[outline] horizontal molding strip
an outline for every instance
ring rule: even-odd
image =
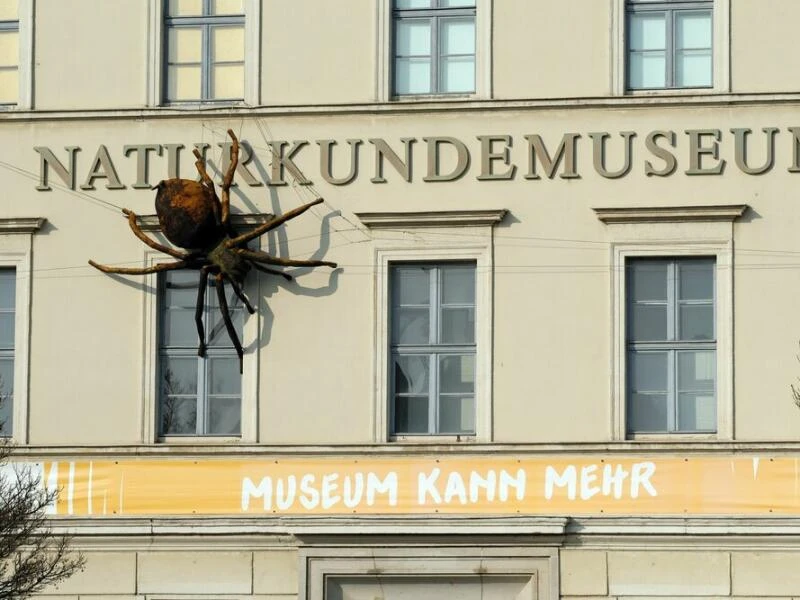
[[[430,112],[451,112],[525,110],[544,110],[616,108],[623,109],[655,107],[720,107],[784,105],[788,106],[800,104],[800,93],[730,94],[673,94],[666,93],[643,96],[597,97],[506,100],[447,99],[404,101],[382,103],[355,103],[330,105],[254,106],[206,106],[189,105],[185,107],[121,108],[98,110],[10,110],[0,112],[0,121],[113,120],[147,119],[206,118],[217,116],[223,118],[249,118],[342,114],[388,114]]]

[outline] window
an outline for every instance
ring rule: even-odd
[[[675,259],[630,259],[626,266],[627,312],[628,433],[675,432],[715,432],[717,423],[716,404],[715,263],[713,258],[688,258]]]
[[[239,359],[230,341],[219,310],[214,277],[209,277],[202,319],[206,334],[207,358],[197,357],[197,333],[194,319],[199,277],[199,273],[194,271],[170,271],[159,276],[159,354],[158,358],[159,388],[159,432],[161,436],[241,436],[242,377],[239,371]],[[243,330],[244,312],[239,300],[228,286],[231,293],[228,302],[233,323],[241,340]]]
[[[650,89],[709,88],[714,85],[713,28],[713,2],[709,0],[699,1],[689,0],[656,1],[650,0],[628,0],[626,4],[627,76],[627,90]]]
[[[476,0],[395,0],[393,7],[393,90],[395,95],[432,94],[470,94],[476,92]]]
[[[16,304],[16,270],[9,268],[1,268],[0,273],[0,437],[9,436],[13,428],[13,410],[14,363]]]
[[[18,2],[15,0],[11,1],[0,2],[0,105],[16,105],[19,100],[19,56],[20,44]]]
[[[391,267],[391,317],[392,431],[396,434],[475,434],[475,265],[459,263],[423,264],[397,264]]]
[[[240,101],[245,100],[245,23],[244,0],[166,0],[164,21],[166,46],[165,58],[164,97],[167,102]]]

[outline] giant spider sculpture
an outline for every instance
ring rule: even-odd
[[[247,249],[247,243],[303,213],[324,200],[320,198],[268,221],[245,233],[237,234],[230,225],[230,189],[238,163],[239,141],[230,128],[227,133],[232,139],[230,163],[221,185],[221,201],[216,194],[214,184],[208,174],[199,151],[195,148],[196,168],[202,180],[173,179],[163,180],[154,187],[157,191],[155,205],[161,231],[170,242],[189,251],[181,251],[161,244],[147,236],[138,226],[136,213],[127,209],[122,209],[135,236],[150,247],[178,259],[174,262],[162,263],[143,268],[110,267],[90,260],[89,264],[105,273],[140,275],[179,269],[199,269],[200,275],[195,314],[195,320],[199,341],[198,356],[206,356],[205,334],[202,319],[208,275],[215,276],[219,306],[227,332],[238,354],[241,373],[243,350],[230,316],[223,282],[229,283],[236,295],[252,315],[255,310],[243,291],[244,280],[251,268],[291,280],[291,275],[262,265],[295,266],[338,266],[334,262],[315,260],[294,260],[275,257],[265,252]]]

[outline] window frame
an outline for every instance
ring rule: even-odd
[[[440,331],[438,317],[443,306],[441,285],[443,268],[447,266],[471,267],[477,285],[477,265],[472,261],[445,261],[397,262],[391,261],[389,265],[389,302],[390,312],[388,322],[390,330],[389,373],[389,431],[391,436],[425,436],[457,435],[474,436],[476,430],[455,433],[451,432],[442,432],[440,425],[442,394],[439,386],[440,360],[443,356],[453,355],[458,356],[469,355],[473,357],[473,380],[476,375],[474,365],[477,352],[477,346],[473,329],[473,343],[454,344],[442,342],[439,335]],[[430,332],[435,339],[423,344],[399,344],[393,340],[391,331],[395,317],[393,297],[394,293],[393,284],[395,270],[415,266],[431,268],[431,276],[429,280],[430,292],[429,300]],[[398,433],[395,422],[397,393],[395,389],[395,379],[392,375],[396,357],[424,357],[428,358],[428,433]],[[472,406],[474,426],[476,421],[475,381],[473,381]],[[472,309],[476,312],[477,298],[473,296]]]
[[[0,268],[11,268],[15,270],[16,283],[15,290],[14,380],[14,391],[12,411],[12,430],[9,438],[16,444],[23,445],[29,442],[29,427],[28,420],[29,398],[30,344],[30,317],[32,282],[33,275],[32,266],[33,235],[40,230],[47,221],[43,218],[0,218]]]
[[[417,577],[422,582],[432,579],[466,576],[528,576],[531,598],[559,599],[559,549],[550,547],[475,545],[462,547],[452,532],[457,531],[463,535],[467,524],[440,522],[436,525],[426,522],[418,533],[430,532],[432,528],[451,536],[439,545],[424,545],[413,547],[391,547],[366,544],[361,540],[344,548],[325,547],[322,541],[309,536],[303,536],[307,543],[299,549],[299,573],[298,600],[324,600],[327,582],[340,578],[369,577],[404,578],[410,580]],[[478,540],[482,534],[481,526],[477,525],[470,533]],[[363,526],[359,523],[350,525],[348,530],[352,531]]]
[[[632,244],[621,243],[612,245],[614,285],[613,351],[614,367],[613,438],[619,440],[728,440],[733,439],[733,241],[717,239],[670,243]],[[715,259],[715,285],[716,375],[717,424],[715,432],[701,433],[667,432],[632,433],[628,431],[627,408],[628,392],[627,353],[627,291],[625,266],[630,258],[673,258],[710,257]]]
[[[613,441],[672,441],[701,440],[729,441],[734,439],[733,334],[733,277],[734,269],[733,240],[734,224],[749,208],[747,204],[727,205],[660,206],[593,208],[597,218],[603,223],[610,250],[609,265],[611,293],[611,316],[610,331],[612,367],[610,436]],[[627,382],[626,363],[627,340],[626,323],[626,259],[636,257],[666,257],[708,256],[714,258],[716,263],[715,280],[716,303],[715,326],[717,342],[716,372],[717,380],[717,429],[715,434],[669,433],[627,435],[626,403],[626,386]]]
[[[256,106],[260,104],[261,50],[260,36],[261,26],[261,0],[243,0],[244,10],[244,98],[232,100],[209,99],[186,101],[168,101],[166,96],[167,38],[169,28],[166,23],[166,14],[165,5],[168,0],[148,0],[149,25],[148,30],[148,62],[147,103],[150,107],[211,106],[229,106],[233,105]],[[203,20],[209,17],[198,17]]]
[[[613,54],[611,76],[611,84],[612,94],[620,96],[659,95],[692,95],[714,93],[727,93],[731,91],[730,70],[730,0],[612,0],[612,9],[611,46]],[[696,5],[711,1],[712,21],[712,85],[707,87],[673,87],[632,89],[628,87],[628,7],[631,3],[642,7],[664,5]],[[646,7],[637,10],[648,10]]]
[[[356,213],[359,220],[371,230],[374,255],[374,370],[374,422],[373,440],[377,443],[393,442],[410,443],[486,443],[492,440],[493,389],[492,378],[493,352],[493,227],[503,219],[507,210],[454,211],[411,213]],[[391,301],[389,290],[390,263],[474,262],[476,268],[475,295],[476,352],[475,367],[475,435],[393,435],[390,428],[390,324],[389,320]]]
[[[423,94],[396,94],[394,87],[394,0],[378,0],[377,12],[378,32],[376,39],[377,74],[375,95],[378,102],[418,102],[422,100],[442,100],[487,99],[492,97],[492,80],[491,71],[492,57],[491,30],[492,0],[475,0],[475,88],[473,92],[434,92]]]
[[[644,354],[658,352],[667,354],[667,430],[648,431],[632,429],[626,418],[626,437],[632,437],[641,435],[664,434],[716,434],[716,422],[713,430],[681,430],[676,418],[679,392],[676,384],[679,372],[676,357],[679,352],[688,350],[713,351],[716,364],[717,342],[715,317],[717,312],[716,271],[716,262],[712,256],[692,255],[693,256],[633,257],[626,257],[625,264],[626,342],[626,366],[634,353]],[[628,288],[630,281],[630,266],[633,261],[642,263],[646,261],[666,265],[666,307],[667,325],[666,340],[632,340],[627,335],[627,328],[630,323],[633,304]],[[680,300],[677,284],[679,268],[693,261],[711,262],[713,267],[711,304],[713,309],[712,318],[713,337],[707,340],[691,340],[677,338]],[[626,412],[630,409],[633,390],[631,377],[629,372],[626,381]],[[715,405],[715,418],[717,409],[717,380],[715,371],[713,396]]]
[[[158,312],[157,333],[159,337],[157,365],[159,376],[159,383],[165,358],[185,359],[190,358],[195,360],[197,374],[196,378],[197,388],[194,395],[196,403],[196,433],[164,433],[161,429],[164,396],[160,384],[157,384],[156,429],[159,438],[195,438],[199,437],[218,438],[238,438],[241,434],[241,416],[242,400],[241,387],[239,395],[240,431],[239,435],[209,433],[198,429],[206,430],[205,415],[208,409],[210,390],[208,386],[209,372],[208,361],[212,358],[220,358],[235,359],[238,368],[238,357],[226,330],[223,328],[218,332],[225,344],[223,347],[216,347],[207,342],[206,358],[200,359],[197,355],[197,338],[195,333],[191,345],[167,347],[163,342],[163,319],[166,314],[165,296],[166,292],[166,280],[171,272],[157,273],[157,298]],[[208,319],[216,308],[212,306],[212,298],[216,293],[213,278],[209,275],[203,317],[205,334],[209,335],[211,329]],[[227,285],[229,307],[232,305],[233,289]],[[241,306],[241,313],[244,320],[246,311]],[[194,270],[184,270],[188,272],[195,272],[199,276],[199,272]],[[195,331],[194,319],[190,328]],[[194,286],[193,291],[198,290]]]
[[[159,348],[160,340],[158,328],[159,315],[158,272],[144,275],[143,290],[143,379],[141,407],[142,423],[141,429],[143,444],[202,444],[257,443],[259,438],[258,421],[258,369],[260,349],[259,334],[261,323],[259,311],[253,314],[244,311],[243,335],[241,341],[244,351],[241,390],[241,419],[240,436],[210,435],[178,435],[160,436],[159,431]],[[265,214],[231,215],[231,221],[235,228],[260,224],[267,221],[273,215]],[[160,226],[155,215],[138,216],[140,227],[163,243],[169,244],[160,233]],[[253,302],[261,300],[261,275],[256,273],[245,281],[244,291]],[[150,266],[170,260],[163,253],[144,248],[142,266]],[[260,249],[260,237],[259,245],[253,249]]]
[[[18,19],[0,21],[0,29],[17,31],[19,44],[17,69],[18,77],[18,88],[17,101],[12,103],[0,103],[0,111],[19,110],[30,110],[33,106],[33,83],[32,72],[33,48],[34,0],[18,0]]]

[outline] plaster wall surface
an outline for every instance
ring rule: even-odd
[[[64,110],[128,108],[145,106],[147,90],[147,3],[143,0],[122,0],[111,2],[100,0],[44,0],[36,2],[34,33],[34,106],[40,110]]]

